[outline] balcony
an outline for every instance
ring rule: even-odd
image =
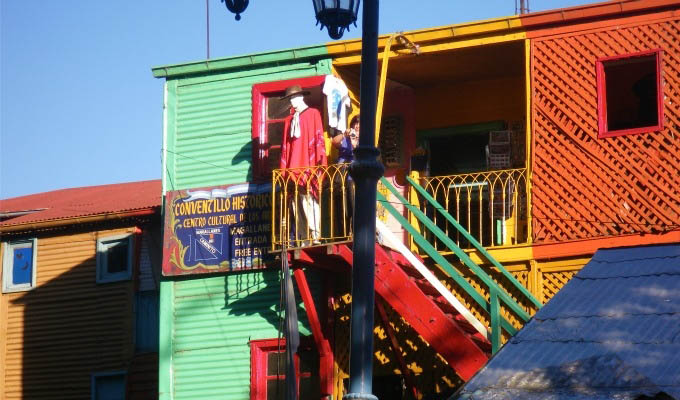
[[[468,249],[472,246],[453,225],[434,210],[437,204],[442,207],[467,231],[486,248],[518,245],[527,243],[529,238],[527,205],[528,184],[526,168],[519,168],[462,174],[419,178],[420,184],[425,191],[435,202],[427,201],[424,194],[420,195],[416,190],[410,198],[412,203],[418,205],[421,210],[461,248]],[[437,250],[443,250],[443,245],[432,238],[432,242]]]
[[[529,238],[527,205],[528,184],[526,168],[519,168],[473,173],[419,178],[413,175],[409,185],[404,193],[410,203],[418,207],[439,228],[462,249],[469,249],[474,246],[448,221],[435,211],[437,207],[441,207],[454,217],[457,223],[486,248],[503,247],[525,244]],[[352,222],[353,186],[349,177],[347,164],[334,164],[327,166],[273,170],[272,201],[272,244],[274,250],[308,247],[318,245],[352,241]],[[318,212],[308,210],[311,217],[319,222],[307,221],[302,215],[307,213],[300,212],[301,218],[295,218],[296,210],[305,210],[305,198],[311,195],[318,199]],[[392,196],[387,201],[403,210],[406,220],[414,221],[404,203]],[[420,229],[437,250],[445,251],[445,246],[427,230]],[[381,217],[386,223],[391,217],[380,211]]]

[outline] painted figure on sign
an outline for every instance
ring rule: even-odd
[[[320,235],[320,214],[319,199],[320,173],[306,167],[323,166],[327,165],[322,119],[318,110],[308,107],[304,100],[304,96],[310,94],[297,84],[287,88],[282,99],[289,99],[291,106],[291,114],[285,119],[281,150],[280,169],[294,169],[285,172],[284,175],[297,185],[297,196],[293,199],[291,207],[295,222],[296,238],[301,239],[310,239],[314,242],[318,242]]]

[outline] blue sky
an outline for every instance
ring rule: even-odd
[[[152,78],[151,67],[206,59],[206,0],[151,1],[147,0],[87,1],[1,0],[0,9],[0,199],[57,189],[161,178],[162,98],[163,80]],[[210,11],[210,56],[215,58],[323,43],[331,40],[316,27],[312,3],[308,0],[253,0],[238,23],[219,0],[208,0]],[[515,14],[515,0],[433,0],[418,2],[403,0],[381,1],[380,33],[416,29]],[[531,10],[536,11],[596,2],[585,0],[531,0]],[[345,38],[357,38],[361,31],[355,27]]]

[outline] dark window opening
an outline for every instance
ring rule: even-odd
[[[129,267],[128,265],[129,243],[130,242],[126,239],[112,243],[108,248],[106,254],[106,272],[110,274],[118,273],[127,271]]]
[[[660,52],[655,51],[614,58],[605,59],[598,61],[598,84],[600,137],[647,132],[662,129],[663,113],[659,67],[660,63]]]
[[[430,176],[441,176],[482,171],[486,170],[486,147],[488,143],[488,132],[478,132],[480,133],[463,134],[445,138],[429,139],[430,159]]]

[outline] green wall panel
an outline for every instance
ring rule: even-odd
[[[170,351],[161,352],[165,357],[161,362],[161,391],[168,390],[171,394],[161,398],[176,400],[216,398],[245,400],[249,398],[250,366],[250,340],[274,338],[278,337],[279,318],[280,284],[278,270],[232,274],[224,276],[164,282],[162,289],[172,294],[163,296],[161,321],[165,324],[161,334],[161,342],[170,347]],[[298,295],[298,314],[300,321],[299,327],[301,335],[311,335],[302,302]],[[320,287],[320,275],[313,271],[308,271],[307,276],[315,297],[319,299]]]
[[[261,271],[206,278],[165,280],[161,283],[159,373],[160,400],[209,399],[248,399],[250,376],[250,340],[277,337],[279,324],[277,310],[280,299],[280,285],[277,271]],[[237,67],[228,71],[210,72],[201,75],[183,76],[174,75],[167,79],[164,108],[164,191],[247,182],[252,178],[251,126],[252,122],[252,84],[331,73],[329,59],[295,59],[284,61],[277,59],[275,64]],[[311,335],[305,313],[299,300],[300,332],[304,335]],[[314,293],[319,294],[319,277],[311,272],[308,277]]]
[[[252,178],[251,126],[252,122],[252,84],[330,73],[330,63],[327,59],[314,62],[294,62],[284,65],[261,67],[253,70],[243,69],[194,77],[170,79],[167,86],[166,133],[167,140],[165,153],[166,165],[164,191],[246,182]]]

